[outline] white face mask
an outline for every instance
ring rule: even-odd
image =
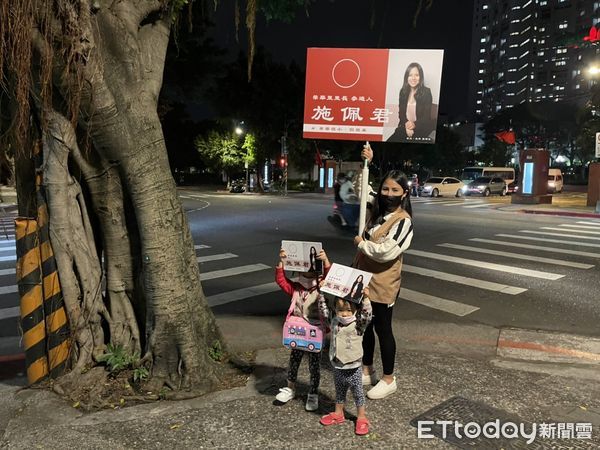
[[[299,275],[298,280],[298,281],[302,286],[303,287],[308,290],[312,288],[317,286],[318,282],[317,283],[317,278],[307,278],[302,275]]]
[[[353,315],[345,317],[337,316],[338,321],[343,325],[348,325],[356,320],[356,315],[353,314]]]

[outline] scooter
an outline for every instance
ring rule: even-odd
[[[240,179],[232,181],[230,189],[231,194],[232,193],[241,193],[245,192],[245,180]]]

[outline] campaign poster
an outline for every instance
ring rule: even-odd
[[[362,291],[369,283],[372,277],[372,273],[363,271],[350,267],[334,263],[329,270],[320,291],[322,291],[355,303],[361,303],[363,295]]]
[[[286,257],[284,260],[284,270],[300,272],[322,272],[322,262],[316,258],[322,249],[322,243],[318,242],[298,241],[282,240],[281,247],[286,252]]]
[[[401,49],[355,49],[333,48],[308,48],[307,60],[303,138],[412,143],[435,143],[444,50]]]

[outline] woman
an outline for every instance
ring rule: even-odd
[[[363,384],[375,386],[366,393],[371,400],[384,398],[396,391],[397,387],[394,371],[396,344],[392,329],[392,319],[393,307],[400,290],[402,259],[403,252],[410,246],[413,235],[413,228],[411,220],[412,212],[410,201],[408,179],[401,171],[390,171],[383,179],[377,192],[377,196],[372,205],[363,236],[356,236],[354,241],[358,248],[353,267],[373,273],[369,286],[374,319],[365,331],[363,342]],[[375,331],[379,339],[383,369],[383,376],[377,384],[373,362],[375,343]],[[363,158],[371,160],[374,154],[368,145],[362,153]]]
[[[344,299],[345,300],[354,303],[360,303],[362,297],[362,293],[364,286],[363,279],[363,275],[359,275],[353,283],[351,288],[349,292]]]
[[[429,137],[433,129],[434,122],[431,117],[432,101],[432,97],[431,90],[424,85],[424,75],[423,70],[420,64],[413,62],[407,68],[404,75],[403,85],[400,91],[399,98],[399,124],[396,130],[388,139],[388,141],[403,142],[414,140],[415,138],[424,139]]]

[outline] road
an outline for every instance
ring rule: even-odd
[[[413,198],[415,236],[411,248],[404,258],[401,298],[396,304],[395,320],[422,319],[458,323],[476,323],[600,336],[599,268],[600,258],[600,220],[523,214],[501,210],[508,200],[498,197],[485,199],[472,198]],[[187,189],[179,192],[187,212],[201,270],[204,290],[216,315],[258,316],[281,322],[289,303],[274,283],[273,270],[282,239],[321,241],[333,262],[350,265],[354,254],[352,235],[340,233],[325,220],[333,205],[330,197],[313,194],[292,194],[288,197],[217,193]],[[14,236],[0,240],[0,339],[0,356],[18,352],[18,300],[14,279]]]

